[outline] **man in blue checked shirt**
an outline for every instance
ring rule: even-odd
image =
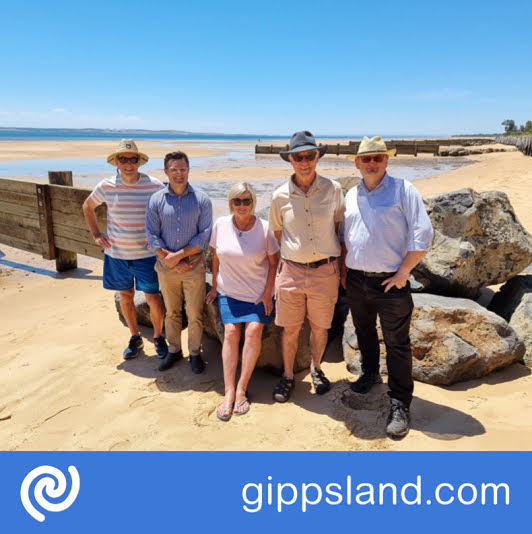
[[[361,354],[362,375],[351,386],[352,392],[367,394],[374,384],[383,382],[379,370],[379,345],[376,322],[379,315],[385,345],[389,395],[391,399],[391,407],[387,422],[386,433],[393,438],[402,438],[408,433],[410,426],[409,407],[413,396],[412,355],[409,333],[413,304],[408,280],[411,271],[426,254],[432,242],[433,229],[419,192],[407,181],[389,176],[386,172],[389,156],[395,154],[395,149],[389,151],[381,137],[363,138],[356,156],[347,158],[353,160],[364,179],[347,193],[342,254],[344,258],[340,281],[346,290]]]
[[[146,226],[149,248],[154,251],[157,257],[156,268],[166,308],[165,326],[169,352],[159,366],[160,372],[170,368],[183,357],[181,342],[183,299],[186,299],[186,310],[188,322],[188,347],[192,372],[198,374],[204,371],[204,364],[200,354],[203,325],[202,321],[205,296],[205,263],[204,250],[209,242],[212,228],[212,205],[208,195],[195,189],[188,183],[189,171],[189,159],[185,153],[179,151],[166,154],[164,162],[164,170],[169,180],[169,185],[151,197],[146,214]]]

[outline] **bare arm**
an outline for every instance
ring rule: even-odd
[[[216,299],[217,295],[217,277],[219,269],[219,259],[216,253],[216,249],[213,247],[212,270],[212,285],[211,290],[207,293],[206,297],[206,301],[209,305]]]
[[[281,241],[282,231],[274,231],[274,234],[280,246]]]
[[[346,289],[346,285],[347,269],[345,262],[347,251],[345,244],[346,243],[341,243],[341,254],[339,262],[340,262],[340,282],[343,288]]]
[[[82,206],[83,213],[88,226],[92,236],[96,244],[104,248],[111,248],[111,244],[107,235],[100,232],[97,221],[96,217],[95,212],[97,205],[90,197],[87,197]]]
[[[408,251],[397,272],[394,276],[383,281],[381,285],[386,285],[385,293],[389,291],[394,285],[400,289],[406,285],[411,271],[423,258],[426,255],[427,251]]]
[[[274,254],[268,255],[269,267],[266,285],[265,289],[263,293],[259,299],[254,303],[256,304],[263,303],[265,310],[266,314],[270,315],[273,310],[273,304],[272,297],[275,281],[277,267],[279,260],[279,251]]]

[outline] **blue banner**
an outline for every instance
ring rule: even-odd
[[[532,452],[423,453],[417,452],[129,452],[1,452],[1,467],[0,500],[3,509],[0,521],[0,532],[12,533],[155,532],[178,532],[193,529],[197,532],[273,532],[296,529],[310,532],[340,529],[417,533],[503,532],[512,524],[528,524],[531,503]]]

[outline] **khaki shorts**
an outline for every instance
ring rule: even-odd
[[[337,259],[327,264],[322,265],[315,269],[282,259],[280,263],[275,285],[276,305],[276,312],[275,323],[282,327],[294,326],[304,323],[305,313],[310,321],[320,327],[326,329],[330,328],[338,295],[339,281],[339,269]]]

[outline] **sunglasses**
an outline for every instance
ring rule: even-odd
[[[385,156],[383,155],[371,155],[369,156],[361,156],[360,158],[363,163],[368,163],[372,161],[372,160],[376,162],[377,163],[382,163],[384,160]]]
[[[252,199],[250,198],[241,199],[237,198],[233,198],[232,201],[233,205],[238,206],[242,205],[241,204],[245,206],[250,206],[252,203]]]
[[[124,164],[128,163],[137,164],[139,161],[139,157],[128,157],[120,156],[117,158],[120,163]]]
[[[292,158],[297,162],[299,162],[306,161],[311,162],[315,160],[317,155],[317,151],[314,151],[310,154],[304,155],[295,153],[291,154]]]

